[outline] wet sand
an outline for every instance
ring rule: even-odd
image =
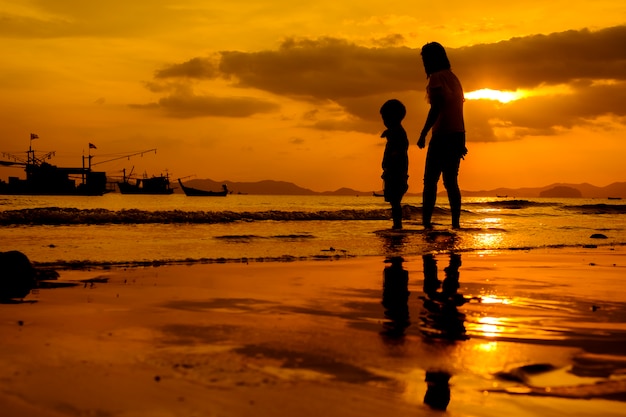
[[[61,271],[59,281],[78,285],[38,289],[21,303],[0,305],[0,416],[146,416],[438,416],[445,410],[452,416],[626,416],[626,248],[618,248],[560,249],[409,257],[393,261],[378,257],[318,261],[233,263],[104,270]]]

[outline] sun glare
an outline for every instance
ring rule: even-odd
[[[483,99],[490,100],[498,101],[502,103],[507,103],[512,101],[517,100],[525,96],[523,92],[518,90],[514,91],[508,91],[494,90],[486,88],[484,89],[476,90],[464,94],[466,99],[475,100]]]
[[[536,96],[568,95],[573,93],[571,87],[566,85],[559,85],[549,86],[543,85],[539,87],[531,90],[518,89],[514,91],[497,90],[486,88],[465,93],[464,98],[471,100],[490,100],[497,101],[501,103],[507,103],[521,99]],[[604,85],[612,85],[612,80],[602,80],[598,82]]]

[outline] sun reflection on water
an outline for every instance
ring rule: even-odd
[[[499,217],[487,217],[482,219],[478,222],[487,225],[501,224],[502,223],[502,219]],[[499,209],[496,211],[500,211]]]
[[[474,330],[484,337],[496,337],[504,332],[504,328],[500,319],[493,317],[483,317],[478,319],[478,323]]]
[[[504,239],[502,233],[479,233],[474,236],[475,243],[476,247],[479,247],[485,249],[495,249],[499,248],[501,244]]]
[[[502,229],[502,218],[494,216],[490,217],[485,217],[477,222],[480,229],[478,233],[472,235],[474,247],[485,249],[494,249],[499,247],[504,240],[504,232]]]
[[[479,344],[476,348],[476,349],[481,351],[483,352],[490,353],[495,352],[498,348],[498,342],[496,341],[490,341],[488,342]]]
[[[513,300],[506,298],[494,296],[482,296],[481,299],[481,303],[486,304],[511,304]]]
[[[493,338],[504,335],[506,333],[511,333],[512,329],[510,323],[510,319],[504,317],[484,316],[478,318],[467,325],[468,331],[474,335],[489,338]],[[480,303],[490,305],[509,305],[514,304],[514,300],[510,298],[501,297],[494,295],[484,295],[480,297]]]

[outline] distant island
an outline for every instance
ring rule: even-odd
[[[573,187],[567,186],[557,186],[540,192],[539,197],[565,198],[579,198],[583,197],[582,192],[578,189]]]
[[[462,191],[463,196],[470,197],[486,197],[533,198],[546,197],[555,198],[613,198],[617,199],[626,198],[626,182],[616,182],[604,187],[598,187],[587,183],[579,184],[573,184],[557,183],[541,187],[531,188],[499,188],[488,190],[473,191],[467,190]],[[185,184],[195,188],[211,190],[221,189],[224,184],[235,194],[274,195],[304,195],[371,196],[375,190],[365,191],[348,188],[342,188],[332,191],[317,192],[297,185],[291,182],[268,180],[253,182],[216,181],[211,179],[195,179],[184,182]],[[409,196],[418,196],[422,193],[408,193]],[[174,192],[183,193],[178,187]],[[440,193],[445,195],[445,190]]]

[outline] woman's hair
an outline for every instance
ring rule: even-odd
[[[444,48],[442,45],[436,42],[431,42],[423,45],[421,52],[422,59],[427,76],[430,77],[432,73],[443,70],[452,68]]]

